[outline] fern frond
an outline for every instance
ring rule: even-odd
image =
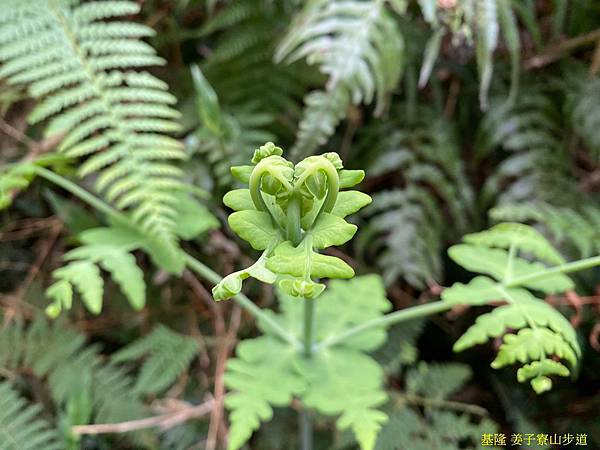
[[[461,390],[472,374],[469,367],[459,364],[428,363],[420,362],[416,367],[408,370],[405,375],[406,383],[404,391],[395,394],[395,402],[386,407],[386,412],[390,418],[378,437],[376,450],[428,450],[432,448],[442,448],[450,450],[468,449],[473,450],[480,448],[482,433],[494,433],[498,426],[488,418],[477,418],[469,411],[475,411],[474,405],[446,400]],[[481,408],[477,408],[480,415]]]
[[[364,103],[368,104],[376,99],[376,113],[381,113],[385,106],[386,97],[393,90],[401,75],[404,42],[397,23],[383,1],[377,0],[366,2],[351,0],[338,0],[329,2],[319,1],[307,4],[279,46],[275,56],[277,61],[293,62],[305,58],[309,65],[317,65],[320,71],[329,78],[325,89],[331,93],[343,89],[345,93],[337,93],[338,101],[341,96],[347,97],[355,104]],[[301,131],[305,136],[317,132],[320,137],[308,143],[316,145],[331,135],[341,113],[339,106],[333,112],[330,106],[320,115],[326,115],[329,125],[325,129],[318,122],[305,119],[305,125]],[[314,117],[317,104],[316,94],[307,98],[314,103],[307,105],[307,111]],[[294,155],[311,153],[315,148],[301,147],[298,141]],[[314,125],[318,131],[308,129],[308,124]]]
[[[357,237],[358,253],[367,261],[374,261],[383,273],[387,284],[401,277],[414,286],[422,288],[428,284],[441,279],[442,273],[441,255],[445,240],[453,237],[446,226],[447,220],[452,220],[457,231],[466,231],[473,204],[473,192],[467,181],[460,158],[460,148],[453,128],[445,120],[436,119],[431,110],[422,109],[418,112],[422,120],[407,127],[401,124],[402,119],[377,123],[366,128],[359,136],[358,148],[363,158],[370,161],[369,174],[373,177],[389,177],[399,181],[398,187],[373,193],[373,203],[360,214],[366,220]]]
[[[44,420],[39,417],[42,408],[37,405],[30,405],[18,395],[9,382],[0,382],[0,450],[36,450],[41,448],[49,450],[59,450],[63,448],[57,431],[53,430]]]
[[[490,217],[497,221],[507,221],[530,222],[543,227],[546,233],[562,248],[573,249],[575,254],[581,257],[588,257],[600,252],[600,209],[592,203],[584,202],[580,205],[571,207],[560,207],[544,202],[531,202],[527,203],[499,205],[490,210]]]
[[[501,149],[505,151],[504,159],[498,163],[494,173],[487,178],[482,193],[482,201],[486,205],[495,200],[500,204],[507,204],[531,201],[549,201],[556,205],[568,205],[578,201],[579,196],[571,171],[572,162],[564,144],[562,136],[556,131],[560,129],[560,114],[550,95],[532,88],[528,93],[520,96],[514,105],[493,103],[481,122],[475,146],[480,157],[491,156],[492,152]]]
[[[193,338],[176,333],[160,325],[155,327],[151,333],[113,354],[112,362],[123,362],[146,358],[143,365],[135,386],[134,391],[141,394],[152,394],[160,392],[166,389],[176,380],[179,375],[185,371],[196,354],[198,349],[198,342]]]
[[[568,118],[572,127],[587,147],[594,162],[600,162],[600,119],[598,119],[600,112],[600,78],[595,78],[591,80],[582,81],[578,77],[574,85],[569,85],[566,92],[567,98],[566,106]]]
[[[27,84],[30,94],[41,101],[28,118],[32,124],[52,117],[48,131],[65,133],[58,150],[69,157],[86,157],[85,163],[80,169],[80,176],[98,172],[97,189],[119,209],[131,211],[138,225],[175,253],[177,249],[173,192],[183,186],[179,171],[173,165],[173,160],[184,158],[180,144],[162,133],[177,131],[179,126],[171,120],[179,114],[170,107],[177,100],[167,92],[166,84],[147,72],[133,71],[143,66],[163,64],[152,48],[138,38],[153,35],[152,30],[144,25],[120,21],[121,16],[138,13],[139,5],[129,1],[90,2],[82,4],[75,1],[55,0],[27,1],[9,3],[14,13],[0,19],[0,77],[7,77],[10,83]],[[169,170],[158,170],[159,164]]]
[[[503,337],[503,343],[491,367],[498,368],[517,362],[524,363],[518,375],[519,381],[525,381],[528,375],[532,375],[531,384],[536,392],[540,393],[552,388],[552,382],[548,375],[566,376],[569,372],[563,364],[549,364],[544,361],[555,357],[565,360],[574,368],[581,353],[575,332],[569,321],[551,306],[533,295],[530,291],[537,291],[549,294],[573,289],[573,283],[565,274],[556,273],[537,280],[527,280],[527,275],[543,272],[546,266],[541,263],[559,265],[565,261],[545,238],[534,229],[522,224],[502,223],[486,231],[465,236],[465,243],[450,248],[449,255],[456,262],[468,270],[491,276],[477,276],[467,284],[456,283],[442,293],[442,300],[458,304],[482,305],[494,300],[502,300],[508,303],[478,317],[476,321],[455,344],[455,350],[460,351],[495,337]],[[533,256],[537,261],[531,262],[523,258],[523,254]],[[518,277],[524,277],[523,281],[517,283]],[[516,330],[515,335],[508,330]]]
[[[59,321],[50,322],[41,315],[29,326],[18,324],[10,324],[0,331],[0,367],[5,374],[32,373],[41,380],[47,380],[51,399],[58,410],[68,409],[70,404],[77,403],[77,417],[65,418],[64,425],[68,426],[89,423],[111,423],[142,418],[148,413],[138,394],[132,392],[133,380],[122,367],[117,366],[113,363],[105,363],[97,346],[87,346],[83,335]],[[141,432],[129,436],[136,442],[140,444],[149,442],[147,433]],[[24,446],[9,447],[12,450],[31,447]],[[0,438],[0,449],[5,441]],[[30,448],[47,448],[41,445]],[[75,418],[79,421],[67,423]],[[62,443],[57,448],[64,448]]]

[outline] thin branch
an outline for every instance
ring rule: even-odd
[[[215,400],[211,399],[199,405],[191,405],[170,413],[160,415],[148,418],[117,423],[107,424],[80,425],[71,427],[71,432],[78,435],[90,435],[114,433],[124,433],[144,429],[158,427],[163,431],[171,428],[189,420],[199,418],[208,414],[213,408],[215,404]]]
[[[223,401],[225,394],[224,375],[227,361],[236,341],[236,336],[241,323],[241,311],[240,307],[236,305],[232,311],[229,329],[226,334],[224,344],[220,347],[217,359],[215,374],[215,386],[214,390],[215,406],[212,411],[210,420],[208,436],[206,442],[206,450],[215,450],[218,436],[222,421],[223,413]]]
[[[543,67],[552,63],[562,58],[564,54],[574,50],[582,46],[593,44],[600,39],[600,28],[591,32],[569,39],[563,41],[555,45],[550,47],[543,53],[532,57],[525,61],[525,69],[535,69]]]

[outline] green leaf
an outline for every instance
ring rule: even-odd
[[[252,200],[249,189],[238,189],[227,192],[223,198],[223,203],[228,207],[236,211],[250,210],[254,210],[255,206]]]
[[[430,399],[441,400],[446,398],[460,390],[472,376],[472,372],[469,366],[463,364],[451,363],[447,364],[435,363],[426,363],[421,361],[416,367],[409,370],[406,375],[406,391],[411,394],[418,395],[422,397]]]
[[[552,380],[547,376],[552,375],[566,377],[570,374],[569,369],[559,362],[549,359],[545,359],[541,361],[535,361],[520,368],[517,373],[518,382],[523,382],[530,380],[531,385],[536,393],[540,394],[552,388]]]
[[[560,334],[572,347],[576,354],[581,354],[576,334],[569,322],[557,311],[549,305],[542,301],[534,298],[525,290],[519,289],[520,300],[515,301],[517,297],[513,297],[514,304],[510,304],[498,307],[486,314],[479,316],[474,324],[455,342],[454,351],[462,351],[474,345],[483,343],[491,338],[500,337],[509,329],[520,329],[528,326],[532,323],[539,327],[547,327]],[[515,289],[511,294],[517,293]]]
[[[174,383],[180,375],[186,371],[198,351],[199,344],[196,338],[177,333],[162,325],[158,325],[153,328],[152,332],[128,345],[111,356],[112,362],[124,362],[145,359],[133,390],[140,394],[156,394],[162,392]]]
[[[276,338],[268,336],[245,340],[238,345],[236,358],[229,360],[224,380],[227,387],[234,391],[225,398],[225,404],[230,412],[230,423],[228,450],[238,450],[248,441],[254,431],[258,429],[261,422],[270,421],[273,415],[273,407],[284,407],[291,403],[293,396],[299,395],[306,387],[306,381],[297,372],[294,368],[294,361],[298,358],[298,354],[294,348]]]
[[[344,189],[352,187],[358,184],[363,180],[365,176],[365,172],[362,170],[351,170],[343,169],[338,172],[339,176],[339,181],[340,189]]]
[[[312,236],[312,241],[315,248],[324,249],[331,246],[337,246],[342,245],[351,239],[357,231],[357,226],[346,222],[343,218],[327,213],[321,213],[309,234]]]
[[[296,277],[300,277],[304,276],[308,265],[310,268],[310,276],[314,278],[350,278],[354,276],[354,270],[339,258],[325,255],[319,254],[311,250],[307,255],[305,245],[295,247],[288,241],[286,241],[275,248],[272,256],[268,258],[267,268],[276,273],[290,275]],[[307,258],[310,258],[310,263],[307,265]]]
[[[372,200],[370,196],[359,191],[351,190],[353,191],[345,191],[339,192],[337,200],[331,214],[342,218],[355,213],[372,202]]]
[[[245,184],[248,184],[252,172],[255,166],[245,165],[243,166],[233,166],[230,170],[233,177],[237,180]]]
[[[438,57],[443,36],[444,36],[445,32],[444,28],[440,28],[434,32],[434,33],[428,40],[425,49],[424,58],[420,72],[418,85],[421,88],[425,87],[429,79],[435,63]]]
[[[176,234],[183,239],[187,240],[191,240],[208,231],[219,228],[219,222],[214,215],[211,214],[207,208],[185,192],[177,193],[177,203],[175,204],[176,216],[176,224],[174,229]]]
[[[547,268],[539,262],[531,263],[523,259],[517,257],[513,258],[512,267],[509,263],[509,256],[508,252],[502,249],[496,249],[466,244],[459,244],[450,248],[448,252],[451,258],[456,262],[470,271],[489,274],[498,280],[507,280],[543,271]],[[540,280],[523,283],[523,286],[547,293],[553,293],[562,292],[574,288],[574,284],[568,276],[559,273]]]
[[[327,415],[341,415],[337,422],[338,429],[352,429],[362,450],[373,450],[381,426],[387,421],[387,415],[376,408],[386,402],[387,396],[382,388],[383,378],[383,369],[369,356],[353,349],[341,348],[334,348],[318,354],[309,360],[305,359],[297,361],[297,366],[300,372],[307,380],[308,387],[302,395],[303,404]]]
[[[540,260],[548,263],[557,265],[565,263],[564,259],[545,238],[542,234],[530,226],[518,223],[500,223],[487,230],[476,233],[469,234],[464,237],[464,241],[477,246],[490,247],[494,247],[508,249],[513,246],[518,250],[531,254]]]
[[[503,294],[497,283],[488,277],[482,276],[477,276],[466,285],[460,282],[454,283],[451,287],[444,289],[441,295],[442,300],[458,305],[468,304],[471,305],[482,305],[494,300],[498,300],[503,298]]]
[[[497,356],[492,364],[492,368],[500,368],[518,361],[525,363],[532,361],[538,361],[550,356],[556,356],[567,361],[574,367],[577,363],[577,357],[571,347],[564,340],[561,336],[552,331],[545,328],[526,328],[519,331],[518,334],[505,334],[504,341]]]
[[[66,266],[56,270],[52,273],[56,279],[67,281],[76,287],[84,302],[88,310],[95,314],[100,314],[102,307],[103,281],[97,266],[89,261],[76,261],[70,263]]]
[[[239,237],[248,242],[256,250],[262,250],[266,249],[270,241],[277,236],[278,232],[274,227],[270,216],[267,212],[263,212],[254,210],[244,210],[235,212],[229,216],[228,221],[231,228]]]
[[[114,251],[104,254],[101,258],[100,265],[111,274],[112,279],[117,283],[131,305],[136,310],[140,310],[145,306],[146,296],[146,288],[143,271],[138,266],[135,258],[131,253]]]

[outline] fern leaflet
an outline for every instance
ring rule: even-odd
[[[476,321],[455,344],[455,350],[460,351],[493,338],[504,336],[502,346],[491,367],[498,368],[518,362],[523,364],[518,373],[519,382],[530,379],[532,387],[538,394],[552,388],[552,382],[548,375],[566,376],[570,372],[560,361],[546,362],[554,356],[568,362],[574,368],[581,353],[575,332],[570,324],[559,312],[543,301],[535,297],[529,290],[550,294],[573,289],[573,283],[566,275],[558,273],[537,279],[527,277],[533,274],[543,272],[546,266],[542,262],[555,265],[563,263],[563,259],[545,238],[534,229],[522,224],[502,223],[486,231],[465,236],[465,243],[450,247],[449,254],[452,259],[468,270],[484,274],[476,277],[469,284],[456,283],[442,293],[442,300],[452,303],[478,305],[485,304],[493,300],[504,300],[506,304],[478,317]],[[532,263],[518,254],[533,255],[537,261]],[[507,333],[508,330],[516,330],[517,334]]]

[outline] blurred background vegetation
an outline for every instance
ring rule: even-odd
[[[338,151],[348,168],[364,168],[367,176],[361,187],[374,201],[355,220],[360,226],[357,237],[338,254],[360,273],[380,273],[384,278],[389,298],[397,309],[436,298],[443,287],[469,277],[445,256],[445,249],[466,234],[502,220],[534,224],[571,260],[600,252],[600,2],[585,0],[305,0],[140,0],[141,14],[127,18],[150,26],[157,32],[147,40],[168,63],[151,71],[169,84],[182,116],[180,138],[190,159],[183,166],[187,179],[207,192],[205,204],[222,226],[226,213],[220,198],[234,184],[228,167],[248,162],[255,148],[268,140],[278,143],[293,159],[327,151]],[[28,412],[29,436],[55,432],[59,438],[55,448],[112,449],[220,449],[227,440],[227,413],[213,404],[223,396],[223,370],[237,339],[257,335],[253,321],[231,303],[214,304],[207,286],[186,272],[181,280],[153,266],[144,255],[137,255],[148,286],[147,307],[134,313],[115,284],[107,281],[103,313],[93,317],[79,304],[55,322],[44,319],[45,290],[75,234],[99,224],[99,217],[77,200],[43,181],[37,181],[0,214],[0,377],[12,383],[0,385],[0,403]],[[554,390],[541,396],[514,382],[513,373],[490,370],[491,347],[453,355],[452,344],[475,316],[467,309],[392,329],[388,344],[374,355],[386,367],[390,420],[378,441],[377,450],[480,448],[482,433],[587,433],[589,448],[600,445],[600,273],[596,270],[577,276],[578,292],[546,298],[569,317],[584,345],[584,359],[576,379],[558,381]],[[23,89],[0,81],[0,164],[31,158],[56,148],[57,136],[44,136],[42,127],[28,125],[26,118],[35,103]],[[211,219],[186,246],[220,274],[230,273],[256,256],[249,247]],[[283,409],[253,438],[250,449],[287,450],[296,448],[296,413]],[[350,435],[335,435],[330,419],[317,420],[317,449],[343,449],[355,446]],[[68,427],[82,422],[77,413],[91,408],[93,424],[120,424],[107,429],[81,429],[81,439],[71,434]],[[274,304],[273,290],[252,283],[247,295],[262,307]],[[0,423],[8,423],[15,410],[0,407]],[[0,442],[0,449],[23,449]],[[146,417],[150,423],[129,422]]]

